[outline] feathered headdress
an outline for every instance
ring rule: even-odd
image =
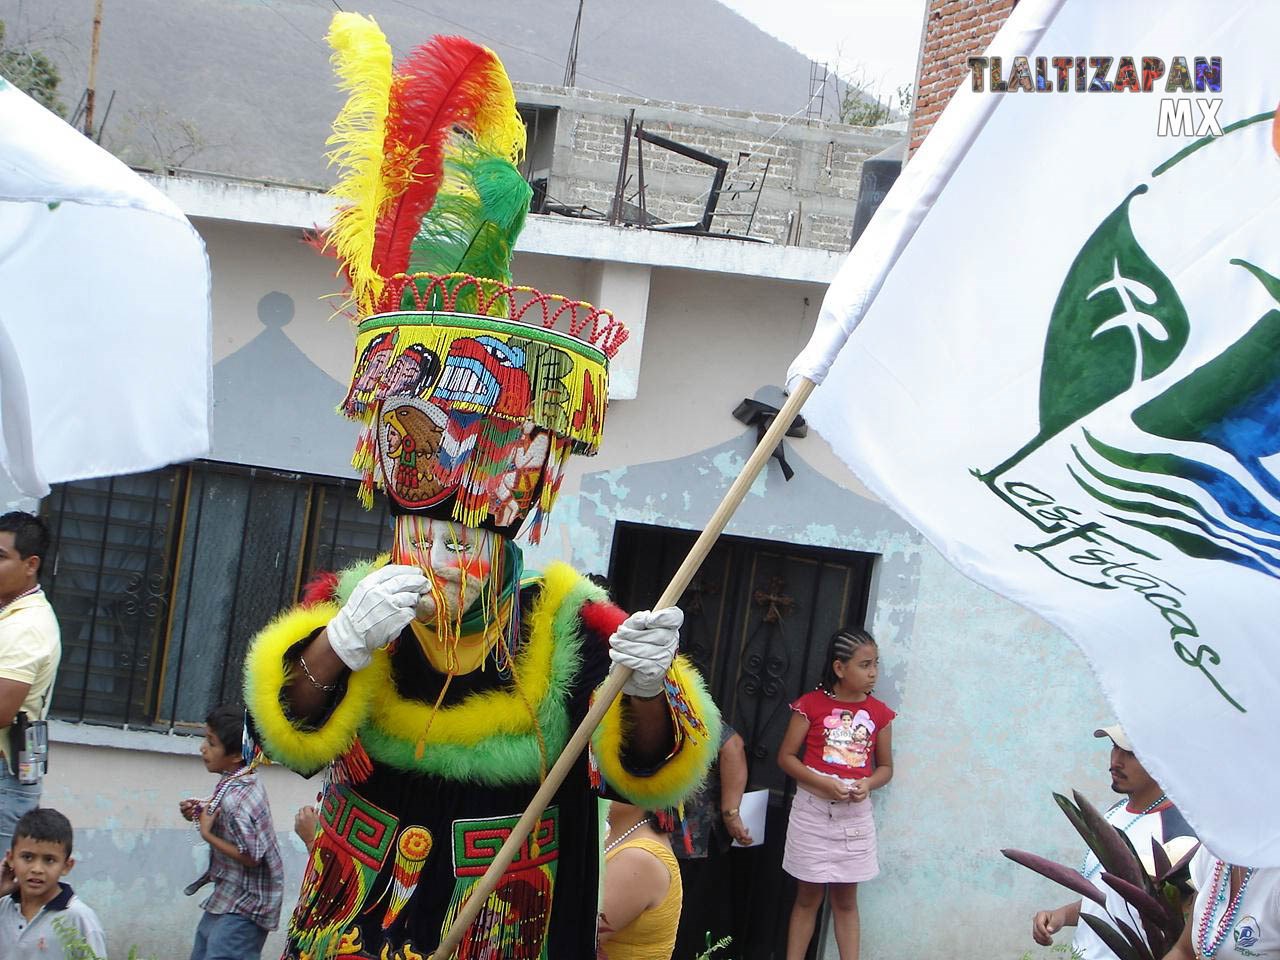
[[[527,210],[529,189],[514,167],[524,151],[525,133],[509,78],[494,52],[461,37],[436,37],[410,54],[393,73],[390,46],[372,18],[342,11],[334,16],[328,36],[336,72],[349,99],[333,124],[330,159],[341,168],[340,178],[332,193],[343,204],[326,238],[344,265],[355,306],[362,316],[375,312],[387,278],[409,271],[419,229],[445,183],[447,163],[459,168],[452,176],[457,196],[474,192],[465,175],[467,167],[481,170],[481,181],[488,185],[496,176],[508,185],[489,197],[499,204],[498,221],[481,219],[492,210],[482,200],[469,206],[470,221],[462,218],[454,202],[454,241],[467,247],[464,234],[470,228],[479,246],[487,246],[503,225],[518,232],[524,220],[510,209]],[[436,273],[453,273],[463,259],[457,263]],[[512,189],[511,173],[522,187]]]
[[[607,364],[628,334],[607,310],[511,284],[510,263],[532,193],[516,166],[526,143],[510,80],[493,52],[461,37],[435,37],[393,69],[389,45],[372,18],[338,12],[329,31],[335,69],[348,100],[335,121],[330,158],[341,170],[333,192],[340,208],[324,240],[342,263],[359,324],[352,383],[340,411],[364,424],[352,463],[362,474],[361,499],[369,505],[375,484],[385,487],[396,511],[425,513],[513,535],[531,512],[535,518],[529,535],[535,542],[570,452],[593,453],[598,448],[607,394]]]

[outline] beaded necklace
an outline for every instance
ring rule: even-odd
[[[1135,815],[1131,821],[1122,827],[1117,828],[1124,834],[1143,817],[1153,812],[1167,800],[1167,795],[1161,794],[1155,801],[1143,810]],[[1102,865],[1100,861],[1096,861],[1091,868],[1088,861],[1095,856],[1091,852],[1087,852],[1083,860],[1079,871],[1085,879],[1090,879],[1102,870]],[[1108,811],[1108,815],[1117,809],[1125,801],[1118,801]]]
[[[200,817],[206,810],[211,813],[216,813],[219,806],[224,798],[226,792],[233,782],[253,772],[258,764],[256,759],[232,773],[220,779],[209,799],[197,801],[192,822],[195,828],[197,846],[203,845],[203,839],[200,833]]]
[[[642,827],[651,822],[652,817],[645,817],[638,822],[618,837],[617,840],[613,841],[606,846],[604,851],[606,854],[621,844],[630,835]]]
[[[1197,940],[1200,957],[1206,960],[1213,958],[1233,928],[1249,882],[1254,872],[1253,868],[1247,869],[1238,890],[1225,907],[1223,915],[1211,940],[1209,936],[1213,918],[1216,914],[1219,906],[1226,902],[1230,884],[1230,872],[1222,860],[1216,860],[1214,874],[1208,902],[1200,920]]]
[[[202,812],[207,810],[212,813],[216,812],[224,797],[226,792],[233,782],[254,772],[256,764],[252,762],[243,766],[234,772],[220,779],[211,797],[207,800],[199,803],[197,816]]]
[[[41,592],[41,587],[39,583],[17,595],[7,602],[0,605],[0,611],[7,609],[15,603],[28,596]]]

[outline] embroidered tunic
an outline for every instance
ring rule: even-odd
[[[406,960],[429,955],[533,795],[545,763],[552,764],[609,668],[608,637],[624,616],[598,588],[561,563],[520,591],[524,640],[505,676],[489,660],[482,669],[447,679],[431,667],[410,627],[366,669],[350,675],[320,727],[309,729],[291,719],[281,702],[287,660],[337,612],[337,603],[324,603],[288,613],[255,638],[246,667],[246,699],[263,749],[272,758],[308,775],[333,762],[321,804],[319,831],[289,928],[288,958],[315,960],[335,956]],[[596,795],[585,755],[577,764],[479,916],[457,954],[459,960],[590,957],[595,953],[600,847]],[[633,803],[650,808],[672,805],[696,788],[714,756],[720,721],[695,671],[679,659],[668,674],[667,689],[676,741],[672,755],[654,771],[631,771],[621,763],[621,709],[615,704],[593,742],[593,754],[607,784]]]

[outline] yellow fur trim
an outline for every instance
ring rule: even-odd
[[[278,617],[264,628],[252,641],[244,665],[244,685],[245,703],[252,716],[264,750],[270,758],[302,773],[311,773],[327,764],[350,748],[356,733],[368,716],[375,691],[381,680],[372,667],[350,674],[345,695],[322,726],[314,730],[300,729],[287,715],[281,702],[281,692],[292,677],[285,664],[285,655],[292,646],[315,631],[326,626],[340,609],[336,604],[323,603],[304,608],[296,608]]]
[[[362,316],[370,313],[384,283],[372,264],[376,220],[390,197],[382,176],[383,150],[393,71],[391,48],[374,20],[354,13],[335,13],[326,39],[333,50],[332,61],[341,88],[349,96],[334,122],[328,144],[334,147],[328,158],[342,170],[339,179],[330,192],[340,206],[326,239],[346,266],[354,302]]]
[[[517,690],[498,689],[472,695],[457,705],[439,708],[432,719],[432,705],[404,698],[396,691],[391,675],[390,657],[383,651],[378,651],[366,673],[376,673],[379,693],[373,706],[371,721],[374,726],[399,739],[416,743],[427,729],[426,746],[449,744],[472,746],[496,734],[527,734],[535,729],[534,719],[527,705],[539,705],[548,693],[555,640],[552,627],[554,616],[569,593],[580,581],[579,575],[565,563],[555,563],[548,567],[543,577],[543,589],[527,617],[530,627],[529,638],[517,655],[513,672]]]
[[[691,723],[675,708],[671,713],[677,729],[675,750],[672,755],[650,775],[637,775],[627,770],[621,760],[626,724],[620,695],[611,705],[593,738],[593,750],[604,781],[630,801],[648,811],[675,807],[696,791],[719,752],[720,717],[699,673],[685,657],[678,656],[667,675],[682,693],[701,726]]]

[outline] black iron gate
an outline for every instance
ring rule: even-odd
[[[733,901],[735,960],[769,960],[784,957],[787,922],[795,884],[780,870],[787,813],[793,788],[774,760],[789,719],[789,702],[819,682],[827,640],[844,624],[864,625],[874,555],[734,537],[721,537],[679,602],[686,616],[680,645],[703,673],[724,717],[745,740],[750,770],[748,790],[770,789],[765,845],[734,852],[733,884],[723,893]],[[610,575],[614,596],[625,609],[646,609],[655,601],[694,542],[697,532],[620,522],[615,529]]]
[[[387,549],[391,535],[387,503],[381,497],[374,512],[363,511],[354,501],[356,482],[203,460],[141,474],[58,484],[40,506],[52,533],[51,554],[40,577],[61,622],[63,653],[51,708],[57,718],[146,729],[203,729],[203,717],[218,703],[238,700],[245,651],[250,637],[281,610],[296,602],[301,584],[316,570],[337,570]]]

